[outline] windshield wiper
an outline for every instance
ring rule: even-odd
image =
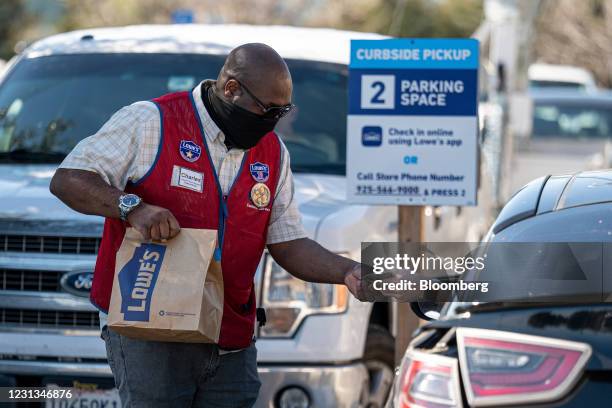
[[[35,151],[23,148],[21,148],[5,152],[0,152],[0,160],[5,160],[23,163],[31,162],[32,163],[59,163],[66,157],[66,153],[57,151]]]

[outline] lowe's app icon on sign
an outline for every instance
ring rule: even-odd
[[[128,263],[119,271],[119,283],[121,294],[121,312],[124,316],[124,320],[129,321],[149,321],[149,314],[152,296],[157,278],[161,269],[166,248],[164,245],[154,244],[143,244],[136,249],[132,257]]]
[[[364,126],[362,129],[362,142],[363,146],[382,146],[382,137],[383,135],[382,128],[378,126]]]

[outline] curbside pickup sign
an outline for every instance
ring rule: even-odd
[[[412,205],[476,205],[478,160],[478,122],[477,118],[479,43],[472,39],[390,39],[386,40],[352,40],[349,70],[349,102],[347,128],[347,158],[348,200],[354,203]]]

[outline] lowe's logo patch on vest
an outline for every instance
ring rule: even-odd
[[[190,162],[194,162],[200,158],[201,152],[201,147],[196,144],[195,142],[187,140],[181,140],[180,144],[179,151],[181,155],[186,161]]]
[[[149,321],[149,312],[152,296],[157,278],[161,269],[166,248],[164,245],[154,244],[142,244],[134,251],[134,255],[130,260],[120,271],[118,277],[122,300],[121,303],[121,312],[124,316],[124,320],[129,321]]]
[[[260,162],[257,162],[250,164],[250,172],[255,181],[260,182],[264,182],[268,180],[269,176],[269,166]]]

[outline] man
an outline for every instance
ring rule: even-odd
[[[293,196],[293,183],[287,149],[272,131],[280,118],[291,111],[292,82],[289,70],[282,58],[271,48],[263,44],[246,44],[231,51],[216,81],[204,81],[192,91],[166,95],[149,102],[137,102],[118,111],[96,134],[81,141],[63,162],[51,181],[51,192],[76,211],[103,216],[106,220],[91,291],[91,300],[100,310],[102,336],[106,344],[108,358],[124,407],[249,407],[254,403],[260,386],[256,366],[256,350],[252,341],[255,316],[253,276],[265,245],[277,263],[298,278],[313,282],[345,284],[355,296],[360,297],[360,268],[356,262],[333,254],[306,237]],[[225,300],[219,344],[168,343],[131,339],[107,329],[106,320],[115,265],[115,256],[128,225],[134,227],[148,240],[168,240],[179,234],[181,227],[217,229],[219,234],[215,257],[222,262]]]

